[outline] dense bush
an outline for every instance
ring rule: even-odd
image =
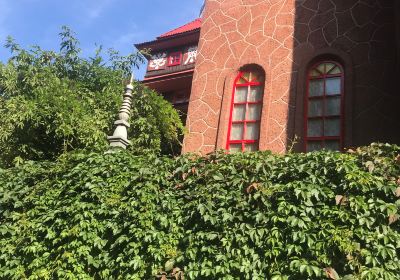
[[[0,166],[8,166],[19,160],[53,160],[66,151],[86,148],[99,151],[107,147],[106,135],[112,134],[113,124],[122,102],[124,84],[132,67],[141,63],[144,58],[140,53],[133,53],[127,56],[120,56],[116,51],[110,51],[108,56],[102,52],[101,48],[90,58],[83,57],[77,40],[67,27],[61,33],[60,51],[56,52],[43,50],[39,47],[24,50],[10,38],[6,45],[12,53],[11,59],[5,64],[0,63]],[[133,141],[132,147],[140,147],[168,153],[179,151],[179,139],[183,132],[183,126],[178,113],[163,97],[139,83],[135,83],[133,106],[129,139]]]
[[[398,220],[400,211],[400,147],[376,144],[344,154],[328,152],[304,154],[276,155],[266,152],[227,155],[218,153],[203,157],[188,155],[173,159],[151,155],[135,156],[123,151],[108,153],[76,153],[63,155],[57,162],[27,162],[16,167],[0,171],[0,279],[150,279],[161,271],[178,267],[184,270],[186,279],[400,279],[400,224]]]

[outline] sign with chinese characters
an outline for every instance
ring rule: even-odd
[[[197,46],[192,46],[187,48],[183,52],[183,57],[181,51],[174,50],[169,52],[162,52],[154,54],[149,61],[148,67],[147,71],[165,70],[167,67],[183,65],[182,66],[186,65],[195,64],[197,57]]]
[[[165,69],[165,67],[167,63],[167,54],[165,53],[158,53],[154,55],[153,55],[150,60],[148,66],[148,71],[160,70]]]
[[[182,55],[182,52],[172,52],[174,53],[170,53],[168,59],[168,66],[172,66],[179,65],[181,64]]]
[[[197,46],[193,46],[188,48],[184,55],[183,63],[184,65],[191,64],[195,63],[197,56]]]

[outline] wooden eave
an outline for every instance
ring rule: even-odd
[[[184,46],[182,45],[198,44],[200,36],[200,29],[195,30],[178,34],[176,35],[165,37],[161,37],[155,40],[143,43],[135,44],[135,47],[139,50],[147,49],[151,49],[151,52],[155,52],[174,48]]]

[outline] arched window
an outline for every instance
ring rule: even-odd
[[[305,148],[306,152],[324,149],[331,150],[341,150],[343,146],[343,108],[344,94],[344,75],[342,66],[335,62],[325,61],[319,63],[311,68],[308,74],[307,91],[305,103],[305,129],[304,133],[305,137]]]
[[[228,133],[227,150],[234,152],[243,151],[255,151],[259,149],[260,122],[261,118],[263,94],[264,90],[264,74],[260,71],[241,71],[235,80],[232,99]]]

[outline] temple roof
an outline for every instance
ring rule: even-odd
[[[198,19],[172,30],[167,32],[163,34],[156,38],[163,38],[175,35],[180,34],[187,32],[196,30],[201,28],[201,22],[202,22],[201,18],[198,18]]]

